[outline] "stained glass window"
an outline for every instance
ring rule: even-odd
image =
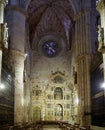
[[[54,41],[48,41],[44,43],[42,47],[43,49],[44,54],[49,57],[53,57],[56,56],[57,52],[58,54],[58,46],[56,42]]]

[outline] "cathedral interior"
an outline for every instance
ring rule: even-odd
[[[94,130],[105,130],[105,57],[105,0],[0,0],[0,129],[4,125],[14,126],[16,124],[30,123],[40,121],[47,122],[51,121],[60,122],[67,122],[71,124],[78,124],[81,126],[90,126]]]

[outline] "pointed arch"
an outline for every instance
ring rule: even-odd
[[[77,13],[79,8],[77,2],[76,4],[76,0],[69,0],[69,1],[72,6],[72,8],[76,15],[76,13]],[[27,10],[29,5],[31,1],[32,0],[25,0],[25,10]]]

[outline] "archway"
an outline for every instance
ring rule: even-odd
[[[33,110],[33,121],[37,121],[41,120],[41,111],[40,107],[34,107]]]
[[[57,104],[55,107],[55,120],[62,120],[63,118],[63,108],[61,104]]]
[[[54,92],[54,99],[57,100],[62,100],[63,98],[63,93],[61,88],[59,87],[57,87]]]

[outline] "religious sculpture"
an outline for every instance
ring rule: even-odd
[[[98,26],[98,43],[99,41],[98,49],[99,51],[102,47],[103,45],[104,47],[104,30],[99,24]]]
[[[7,23],[4,23],[2,27],[2,41],[5,48],[8,48],[8,30]]]

